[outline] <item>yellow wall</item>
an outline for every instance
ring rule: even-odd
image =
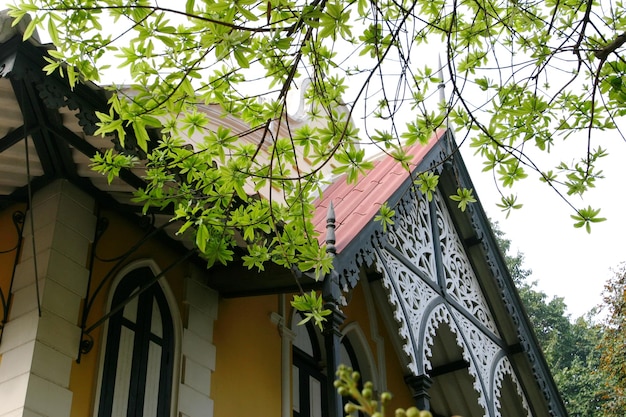
[[[0,290],[6,302],[8,302],[16,257],[19,255],[17,246],[19,239],[16,229],[13,222],[13,213],[18,210],[24,213],[25,209],[25,205],[17,204],[0,211]],[[4,319],[9,319],[4,317],[4,312],[0,302],[0,322]]]
[[[270,321],[270,314],[279,310],[279,295],[219,300],[217,320],[214,324],[213,340],[216,347],[216,368],[211,380],[211,397],[214,401],[215,416],[259,415],[279,416],[281,408],[281,340],[277,327]],[[109,219],[109,226],[98,245],[96,254],[100,259],[95,261],[91,285],[91,293],[116,263],[102,261],[124,254],[142,238],[145,232],[132,223],[111,212],[100,214]],[[101,326],[91,333],[94,340],[94,347],[89,353],[82,355],[80,364],[73,363],[69,389],[73,392],[72,417],[83,417],[93,414],[99,361],[99,353],[103,327]],[[389,409],[411,406],[413,401],[404,381],[404,371],[398,360],[383,323],[379,320],[378,329],[385,342],[387,385],[394,397]],[[354,290],[350,303],[344,310],[347,317],[345,325],[357,320],[363,331],[373,355],[377,357],[376,346],[372,341],[370,325],[363,292],[360,285]],[[175,261],[179,255],[153,239],[144,243],[124,264],[147,258],[155,260],[162,270]],[[179,309],[184,318],[183,306],[184,278],[189,274],[189,266],[184,264],[167,273],[167,281],[179,304]],[[111,280],[103,288],[91,310],[88,325],[92,324],[104,314]]]
[[[116,262],[106,262],[102,260],[115,258],[129,251],[146,234],[139,227],[113,212],[106,211],[100,214],[109,220],[109,225],[97,245],[96,254],[99,259],[95,260],[90,290],[91,294],[108,272],[115,267]],[[81,356],[80,363],[73,363],[70,381],[70,389],[73,393],[73,400],[71,417],[81,417],[93,415],[99,360],[99,355],[103,326],[100,326],[91,333],[94,341],[94,347],[90,352]],[[176,261],[180,255],[152,238],[141,245],[122,265],[127,265],[137,260],[148,258],[154,260],[162,270]],[[189,272],[189,265],[184,263],[166,274],[167,281],[178,302],[179,311],[181,311],[184,287],[184,278]],[[99,294],[90,312],[87,327],[95,322],[104,315],[110,288],[113,279],[109,279]]]
[[[220,300],[218,308],[218,319],[215,324],[213,339],[217,349],[216,369],[212,377],[211,397],[214,399],[215,416],[280,416],[281,398],[281,341],[277,328],[270,320],[270,313],[278,310],[278,296],[262,296]]]
[[[25,209],[23,205],[14,205],[0,212],[0,288],[5,298],[7,298],[9,293],[15,262],[18,255],[17,246],[19,239],[12,217],[14,212],[18,210],[24,212]],[[0,312],[0,321],[2,318],[2,312]]]

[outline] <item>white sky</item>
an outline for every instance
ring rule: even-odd
[[[604,284],[612,275],[610,270],[626,259],[623,247],[623,237],[626,233],[626,221],[622,208],[625,200],[622,195],[624,174],[626,166],[626,146],[614,133],[606,132],[607,137],[613,136],[614,142],[609,144],[609,154],[603,162],[605,179],[599,180],[595,190],[590,191],[585,202],[573,200],[577,207],[588,207],[601,208],[601,216],[607,218],[606,222],[593,224],[591,235],[583,229],[574,228],[570,210],[547,185],[529,177],[518,188],[519,201],[524,204],[523,209],[514,211],[507,220],[496,204],[500,201],[489,174],[481,172],[481,162],[467,147],[461,150],[480,199],[488,215],[498,222],[512,244],[512,250],[522,252],[525,257],[524,266],[533,272],[530,280],[538,280],[538,287],[550,296],[563,296],[573,319],[583,315],[595,306],[601,303]]]
[[[610,270],[626,259],[622,249],[622,239],[626,232],[626,218],[619,209],[626,199],[621,194],[624,187],[622,181],[626,167],[626,144],[613,133],[606,133],[608,144],[602,144],[611,153],[604,162],[605,179],[598,182],[596,189],[589,193],[588,202],[574,203],[579,208],[589,205],[602,209],[601,216],[609,218],[606,222],[592,225],[592,234],[587,234],[584,229],[574,229],[571,210],[547,185],[529,177],[514,190],[506,193],[517,192],[520,201],[525,206],[520,210],[516,210],[506,220],[496,205],[500,199],[489,173],[483,173],[480,158],[473,156],[473,152],[466,144],[461,150],[479,197],[488,215],[499,223],[500,227],[512,244],[512,250],[522,252],[525,258],[524,267],[533,271],[530,280],[537,280],[539,289],[551,296],[563,296],[573,319],[579,317],[601,302],[601,293],[605,282],[611,275]],[[0,10],[9,1],[0,0]]]

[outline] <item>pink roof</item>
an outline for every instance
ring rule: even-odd
[[[341,252],[376,215],[381,205],[387,201],[409,176],[409,172],[390,156],[386,156],[374,162],[375,166],[364,176],[360,176],[357,183],[347,184],[345,175],[340,177],[324,190],[322,198],[315,202],[316,210],[313,221],[316,230],[319,234],[320,243],[324,242],[325,236],[327,211],[330,201],[333,201],[336,217],[336,244],[337,252]],[[414,145],[406,150],[412,157],[410,164],[412,171],[421,162],[428,152],[445,132],[445,130],[438,130],[426,146]]]

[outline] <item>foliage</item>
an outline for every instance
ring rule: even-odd
[[[600,363],[600,369],[608,376],[605,382],[605,389],[607,390],[606,401],[603,405],[604,416],[611,417],[626,416],[626,264],[621,264],[614,274],[613,278],[609,280],[605,286],[604,295],[605,308],[608,314],[605,325],[604,332],[599,347],[601,352]]]
[[[592,132],[615,129],[625,112],[626,88],[622,81],[626,66],[622,60],[626,19],[622,4],[590,1],[414,0],[389,1],[357,0],[187,0],[176,5],[149,0],[24,0],[9,11],[16,21],[32,16],[23,36],[28,39],[38,27],[47,32],[58,49],[49,51],[45,73],[63,75],[71,85],[86,80],[100,81],[111,65],[119,68],[116,78],[130,85],[111,86],[110,111],[99,113],[99,134],[115,137],[124,147],[124,152],[96,157],[94,167],[112,179],[121,167],[145,167],[147,185],[136,197],[146,208],[174,206],[176,215],[210,263],[231,261],[236,245],[247,247],[246,266],[261,269],[265,261],[319,272],[329,267],[329,255],[319,247],[311,222],[312,204],[329,172],[344,173],[351,182],[372,167],[361,145],[372,144],[410,168],[406,146],[427,143],[433,132],[451,122],[482,158],[500,186],[508,189],[529,176],[539,177],[571,206],[577,228],[603,220],[596,208],[576,208],[569,197],[582,195],[603,176],[598,162],[606,155],[605,134],[601,147]],[[581,149],[571,157],[544,158],[565,147],[563,138]],[[428,194],[437,182],[435,176],[416,176],[416,185]],[[473,200],[471,190],[462,189],[453,197],[462,209]],[[502,196],[501,208],[507,211],[521,207],[514,194]],[[445,50],[446,64],[440,72],[432,59],[433,49]],[[434,104],[437,89],[448,86],[447,102]],[[288,99],[295,94],[303,96],[302,106]],[[217,116],[206,108],[219,109]],[[380,219],[389,224],[386,213]]]
[[[292,307],[303,314],[304,318],[297,325],[301,325],[311,320],[322,330],[322,324],[325,319],[324,317],[329,315],[332,311],[323,308],[323,298],[314,291],[309,292],[311,293],[304,293],[301,295],[294,295],[294,298],[291,302]]]

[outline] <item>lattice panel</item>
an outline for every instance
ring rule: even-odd
[[[422,375],[432,368],[430,360],[439,327],[443,322],[451,329],[462,352],[463,357],[469,364],[468,372],[473,378],[473,386],[478,394],[480,404],[488,417],[501,417],[498,410],[503,375],[510,374],[519,393],[522,389],[508,361],[502,362],[503,354],[494,337],[499,339],[499,333],[476,276],[447,208],[440,195],[436,195],[434,206],[437,212],[431,215],[431,207],[423,196],[414,200],[406,198],[397,206],[393,225],[381,241],[382,245],[372,248],[377,269],[382,273],[382,282],[387,291],[399,329],[399,333],[405,342],[403,349],[408,359],[408,367],[414,375]],[[441,253],[443,277],[438,278],[434,242],[438,235]],[[523,408],[528,411],[528,404],[522,392]],[[433,230],[432,215],[436,219],[437,234]],[[442,297],[443,293],[455,303],[447,303]],[[439,281],[445,283],[444,289],[439,286]]]
[[[512,368],[510,361],[507,357],[501,358],[496,367],[494,374],[495,382],[494,387],[493,402],[495,414],[495,417],[508,417],[502,415],[500,410],[501,406],[500,400],[503,381],[506,375],[510,376],[516,389],[518,395],[522,401],[522,406],[527,413],[528,417],[532,416],[529,405],[520,383],[515,373]]]
[[[417,196],[412,193],[407,200],[405,198],[397,208],[395,224],[386,235],[387,243],[396,249],[426,278],[436,283],[437,279],[435,258],[434,253],[433,236],[429,206],[427,199],[422,195]]]
[[[439,228],[442,255],[447,293],[466,309],[468,313],[476,318],[495,334],[499,335],[493,318],[488,308],[476,277],[454,225],[439,193],[434,198],[437,209],[437,224]]]
[[[384,265],[385,270],[383,274],[383,285],[387,289],[391,303],[396,307],[394,317],[400,325],[400,335],[408,342],[404,345],[404,349],[411,361],[410,368],[415,374],[419,374],[418,369],[422,367],[416,362],[415,341],[415,336],[412,337],[411,332],[418,332],[427,306],[433,299],[437,297],[437,293],[424,281],[393,255],[383,249],[376,252],[377,256],[377,265]]]
[[[484,386],[487,390],[491,385],[491,379],[492,365],[496,356],[500,352],[500,347],[492,340],[485,335],[477,326],[456,310],[452,309],[455,318],[459,324],[465,340],[469,345],[470,350]]]
[[[479,404],[485,411],[485,416],[488,416],[488,410],[485,392],[479,378],[479,371],[473,358],[470,352],[471,347],[467,345],[464,336],[466,332],[459,328],[453,319],[446,305],[442,303],[432,310],[427,320],[424,345],[423,358],[423,362],[425,365],[425,369],[430,370],[432,367],[430,360],[432,356],[432,349],[438,328],[443,323],[447,324],[455,336],[457,344],[462,350],[463,359],[469,363],[468,373],[474,378],[473,387],[479,395]]]

